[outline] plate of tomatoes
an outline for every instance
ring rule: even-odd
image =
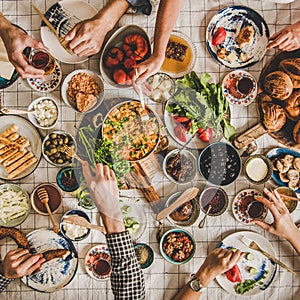
[[[151,47],[149,38],[146,32],[141,28],[135,25],[129,25],[120,28],[111,36],[103,50],[100,60],[100,71],[105,81],[114,86],[121,88],[127,88],[132,85],[131,81],[134,75],[134,68],[149,57],[151,53]]]
[[[220,243],[218,247],[234,251],[238,249],[243,252],[241,260],[235,265],[224,273],[216,277],[216,279],[220,286],[233,295],[252,296],[264,292],[269,287],[275,276],[277,268],[277,265],[271,260],[267,258],[259,252],[251,249],[243,243],[242,239],[246,239],[251,241],[255,241],[262,249],[276,257],[275,251],[270,242],[264,237],[254,232],[248,231],[239,231],[228,236]]]

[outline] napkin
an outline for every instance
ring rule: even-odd
[[[9,61],[8,57],[7,52],[2,39],[0,37],[0,77],[2,77],[8,80],[12,77],[14,71],[14,67]]]

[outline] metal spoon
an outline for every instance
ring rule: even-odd
[[[209,206],[206,212],[204,217],[203,218],[199,223],[198,227],[200,228],[204,228],[203,227],[205,223],[205,221],[212,207],[212,205],[209,205]]]

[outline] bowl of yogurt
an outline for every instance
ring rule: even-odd
[[[260,185],[266,182],[271,178],[273,170],[272,164],[271,160],[264,156],[265,155],[256,154],[258,155],[253,155],[248,158],[245,162],[243,167],[245,176],[251,183]]]
[[[39,128],[42,129],[49,129],[54,128],[58,121],[59,109],[59,108],[56,102],[53,98],[46,96],[48,97],[41,97],[37,99],[30,103],[28,107],[28,117],[30,121],[34,126]]]
[[[71,224],[64,222],[64,219],[69,216],[79,216],[84,218],[89,222],[91,221],[90,220],[88,216],[84,211],[75,209],[69,211],[64,214],[61,220],[60,225],[60,230],[63,235],[69,239],[73,241],[80,241],[86,238],[87,238],[90,233],[90,229],[89,229],[85,227],[72,224]]]

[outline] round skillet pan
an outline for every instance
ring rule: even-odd
[[[259,114],[259,123],[255,125],[234,139],[234,143],[235,147],[239,149],[244,147],[263,135],[267,133],[276,140],[289,148],[293,148],[299,152],[300,148],[295,142],[293,138],[293,131],[296,121],[293,121],[286,117],[286,122],[284,126],[278,131],[274,132],[268,131],[263,124],[263,114],[261,106],[261,101],[259,101],[259,94],[264,91],[263,83],[266,75],[274,71],[278,70],[279,63],[284,59],[289,58],[293,58],[300,57],[300,49],[292,52],[281,52],[275,56],[273,60],[263,68],[259,80],[259,93],[257,97],[257,106]],[[276,104],[280,104],[282,102],[273,99],[272,103]]]

